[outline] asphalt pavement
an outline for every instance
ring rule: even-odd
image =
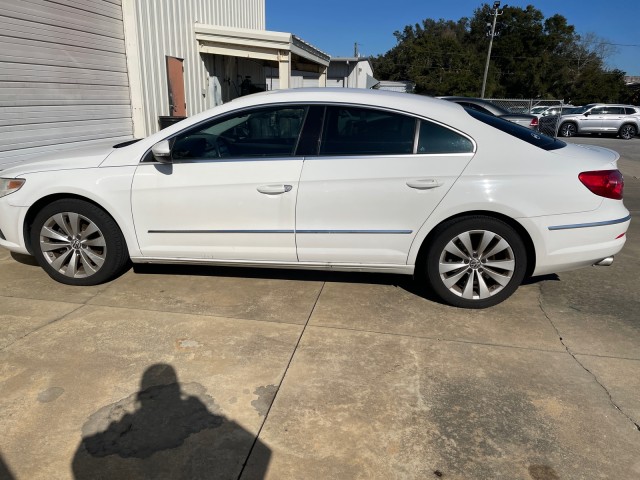
[[[0,479],[132,479],[136,478],[277,479],[639,479],[640,475],[640,297],[637,273],[640,267],[640,137],[629,141],[593,136],[570,141],[607,146],[623,154],[619,165],[625,176],[625,202],[633,217],[626,246],[610,267],[595,267],[530,280],[503,304],[481,311],[459,310],[431,301],[427,293],[402,276],[190,267],[137,267],[109,284],[93,287],[70,287],[52,282],[30,258],[0,253]]]

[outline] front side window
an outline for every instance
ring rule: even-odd
[[[605,107],[595,107],[597,108],[593,108],[589,113],[593,115],[600,115],[606,113],[606,111]]]
[[[467,138],[449,129],[429,121],[421,120],[420,125],[417,153],[422,154],[439,154],[462,153],[472,153],[474,148],[473,143]]]
[[[177,160],[213,159],[220,158],[275,157],[291,156],[296,146],[305,116],[306,106],[279,106],[245,111],[208,122],[204,125],[180,134],[174,138],[172,149],[172,159]]]
[[[413,147],[416,122],[414,118],[395,113],[357,107],[329,106],[326,111],[320,150],[320,155],[376,155],[409,154],[413,153]]]

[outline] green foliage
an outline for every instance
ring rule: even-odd
[[[577,104],[621,101],[629,95],[623,80],[624,72],[617,70],[610,71],[605,68],[605,60],[611,51],[602,40],[591,34],[581,38],[563,16],[555,15],[545,19],[541,11],[530,5],[525,8],[505,7],[498,19],[493,46],[485,96],[490,97],[563,99]],[[416,84],[416,92],[435,96],[450,95],[479,96],[489,42],[488,32],[494,12],[488,3],[475,10],[473,18],[462,18],[458,21],[425,19],[420,24],[410,25],[394,33],[398,44],[385,54],[372,59],[376,77],[382,80],[410,80]]]

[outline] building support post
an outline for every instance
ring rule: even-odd
[[[280,51],[278,56],[279,74],[279,89],[286,89],[290,88],[291,82],[291,53],[286,51]]]
[[[320,66],[319,69],[320,74],[319,79],[319,84],[318,82],[319,87],[326,87],[327,85],[327,76],[328,66]]]

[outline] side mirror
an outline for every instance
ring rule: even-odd
[[[590,114],[590,112],[585,112],[584,115],[586,117],[588,117]]]
[[[151,150],[154,158],[157,162],[164,163],[172,163],[171,156],[171,148],[168,140],[162,140],[153,146]]]

